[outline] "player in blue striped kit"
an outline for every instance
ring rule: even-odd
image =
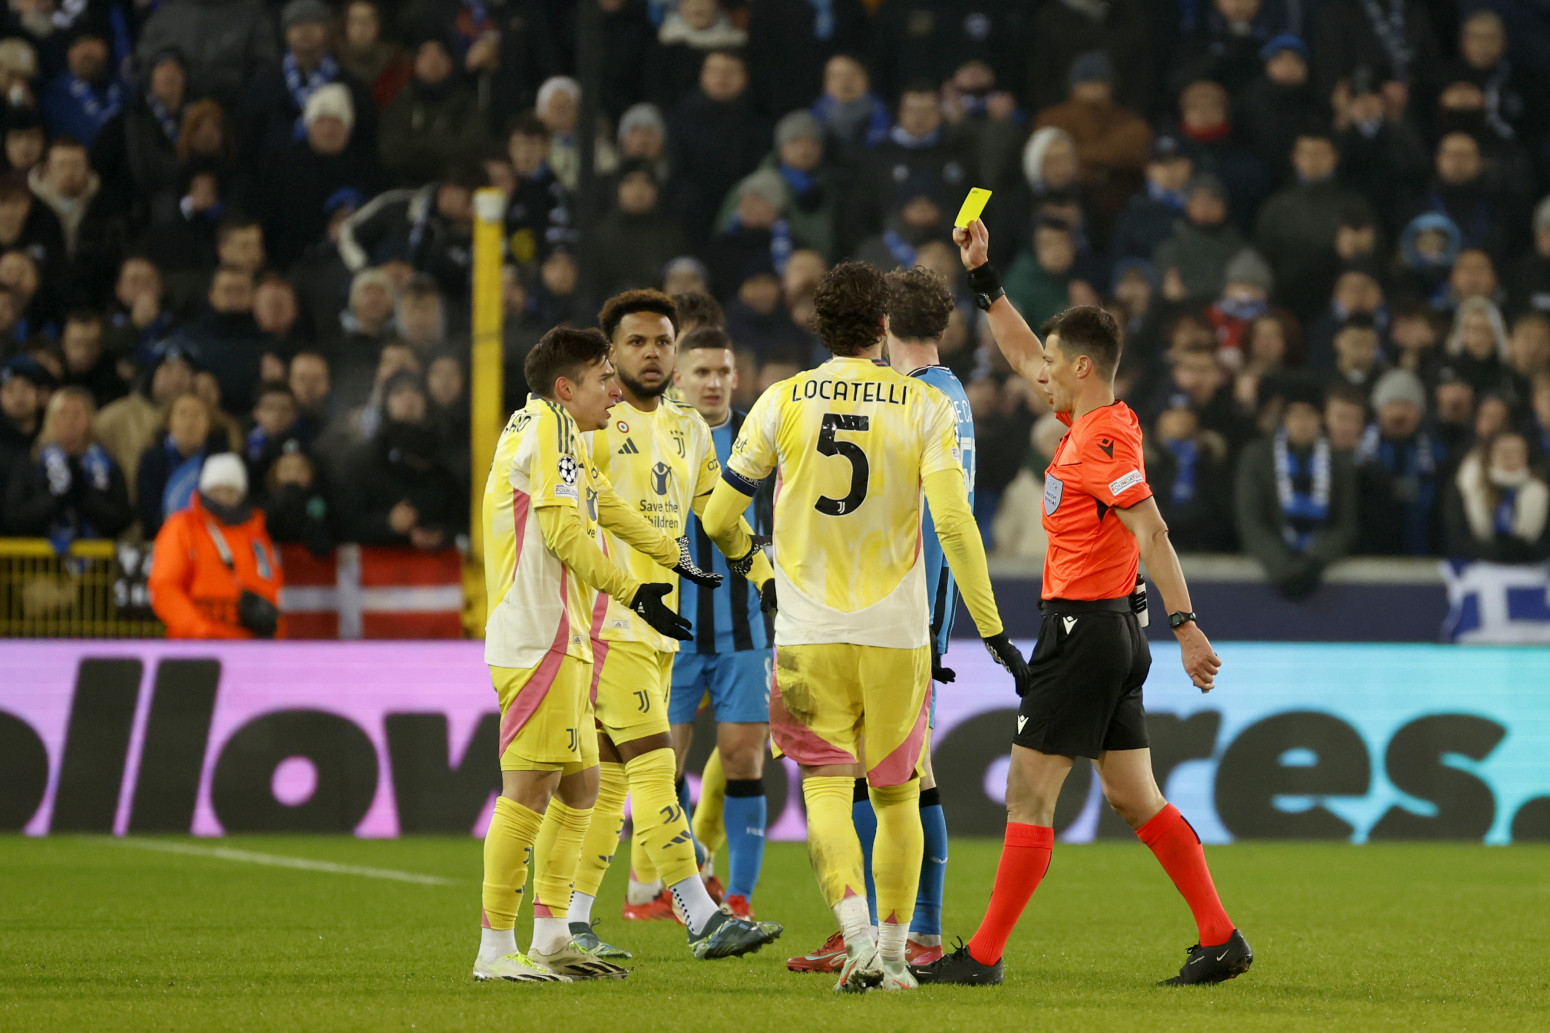
[[[956,375],[939,361],[939,342],[957,305],[941,275],[919,266],[891,274],[887,353],[893,369],[926,382],[944,393],[952,404],[958,427],[958,446],[971,508],[973,504],[976,458],[974,427],[968,397]],[[948,851],[947,828],[927,749],[922,761],[920,807],[925,841],[917,899],[905,953],[910,965],[928,964],[942,957],[940,922]],[[934,721],[937,685],[955,680],[953,671],[942,666],[956,616],[958,592],[936,536],[929,508],[924,508],[921,533],[930,610],[933,656],[932,725]],[[877,825],[864,778],[857,778],[852,817],[862,845],[872,925],[877,927],[876,895],[871,873],[872,844]],[[846,956],[843,940],[836,934],[812,954],[787,960],[789,970],[802,972],[836,972]]]
[[[668,712],[679,757],[681,803],[689,810],[681,775],[696,710],[707,691],[717,723],[717,745],[726,782],[723,818],[730,863],[723,905],[741,917],[752,917],[750,901],[762,866],[767,809],[762,777],[767,737],[772,656],[757,588],[726,570],[727,591],[712,593],[691,589],[680,597],[680,610],[694,622],[694,642],[686,643],[675,658]],[[684,403],[696,409],[710,425],[717,458],[725,464],[745,416],[730,407],[736,376],[731,340],[720,329],[700,328],[682,337],[675,384]],[[704,555],[707,564],[726,563],[692,515],[687,528],[692,555]],[[747,520],[758,531],[759,496],[748,505]]]

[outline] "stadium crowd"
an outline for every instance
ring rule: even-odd
[[[991,344],[948,233],[970,185],[996,191],[985,217],[1009,296],[1033,326],[1072,304],[1104,305],[1127,332],[1119,387],[1146,427],[1148,474],[1180,551],[1249,552],[1289,596],[1310,593],[1331,561],[1353,554],[1468,557],[1527,563],[1550,555],[1550,65],[1550,40],[1475,4],[1384,0],[423,0],[398,5],[372,0],[8,0],[0,20],[0,403],[0,533],[51,538],[151,536],[191,501],[205,457],[235,450],[273,538],[325,552],[337,542],[448,549],[469,525],[468,378],[473,191],[491,185],[508,195],[503,278],[508,409],[522,404],[524,354],[554,324],[593,325],[600,299],[631,286],[708,294],[738,348],[738,405],[825,356],[807,327],[818,278],[841,258],[940,270],[959,294],[942,358],[968,386],[980,443],[975,517],[1000,554],[1039,555],[1041,474],[1063,429]],[[578,6],[601,7],[600,209],[580,219]]]

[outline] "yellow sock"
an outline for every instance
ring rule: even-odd
[[[642,822],[637,803],[638,797],[632,794],[632,820],[633,828],[630,843],[630,878],[638,883],[655,883],[659,878],[657,867],[650,855],[643,840]]]
[[[591,813],[590,823],[582,842],[581,851],[573,880],[575,890],[595,898],[621,839],[627,782],[623,764],[602,762],[600,766],[600,781],[597,801]]]
[[[592,809],[574,809],[554,797],[546,810],[534,852],[534,905],[548,907],[555,916],[563,917],[568,908],[584,840],[589,828]]]
[[[801,782],[807,809],[810,860],[827,904],[833,909],[849,894],[866,898],[861,846],[851,817],[855,780],[849,776],[809,776]]]
[[[694,810],[693,829],[695,836],[709,856],[714,856],[725,843],[726,839],[723,821],[723,807],[725,796],[726,780],[718,748],[713,750],[703,769],[699,800]]]
[[[903,785],[888,787],[869,787],[869,794],[877,822],[872,858],[873,874],[877,900],[877,913],[880,923],[894,923],[907,930],[913,915],[919,881],[924,839],[919,810],[919,780],[912,779]]]
[[[675,755],[671,748],[663,747],[629,760],[624,766],[629,779],[636,834],[648,858],[655,862],[655,867],[665,885],[670,887],[698,874],[698,866],[687,818],[679,804],[675,786]],[[635,879],[645,881],[640,870],[636,868]]]
[[[484,842],[484,872],[482,890],[483,926],[495,930],[514,930],[533,845],[538,836],[542,819],[538,813],[501,795],[497,800]]]

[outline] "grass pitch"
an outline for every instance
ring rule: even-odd
[[[1550,848],[1456,845],[1237,845],[1208,851],[1225,902],[1256,950],[1255,968],[1243,978],[1212,988],[1157,989],[1152,982],[1175,971],[1195,933],[1187,911],[1146,849],[1132,843],[1057,848],[1052,870],[1007,949],[1007,985],[999,988],[931,987],[912,994],[842,997],[831,992],[832,977],[788,974],[781,960],[815,947],[832,929],[800,845],[772,844],[755,904],[760,916],[785,922],[786,937],[748,959],[692,961],[677,924],[621,922],[622,864],[611,873],[598,906],[604,937],[636,951],[635,972],[626,982],[536,986],[474,984],[468,977],[477,942],[480,848],[475,839],[372,841],[312,838],[141,841],[140,846],[101,839],[0,837],[0,1031],[211,1030],[520,1031],[796,1030],[1000,1030],[1163,1031],[1421,1030],[1544,1031],[1550,1026]],[[989,893],[999,843],[963,840],[952,843],[946,922],[948,935],[971,933]],[[441,877],[446,883],[407,882],[352,873],[273,867],[205,853],[232,850]],[[519,943],[528,941],[530,914],[519,919]]]

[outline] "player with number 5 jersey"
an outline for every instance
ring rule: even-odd
[[[738,519],[761,480],[775,472],[776,673],[769,717],[776,744],[803,767],[811,855],[825,896],[840,923],[848,951],[837,989],[910,988],[916,984],[905,963],[905,940],[915,903],[922,849],[917,770],[925,738],[931,666],[926,580],[921,537],[922,492],[936,517],[936,532],[972,615],[992,652],[1022,683],[1027,665],[1006,638],[994,601],[981,542],[967,500],[953,407],[941,392],[890,368],[881,358],[889,289],[882,273],[862,263],[844,263],[827,274],[815,296],[819,336],[835,358],[766,390],[751,410],[702,519],[712,538]],[[881,922],[875,946],[870,932],[860,843],[852,823],[853,766],[861,762],[864,739],[866,773],[878,826],[873,866]]]

